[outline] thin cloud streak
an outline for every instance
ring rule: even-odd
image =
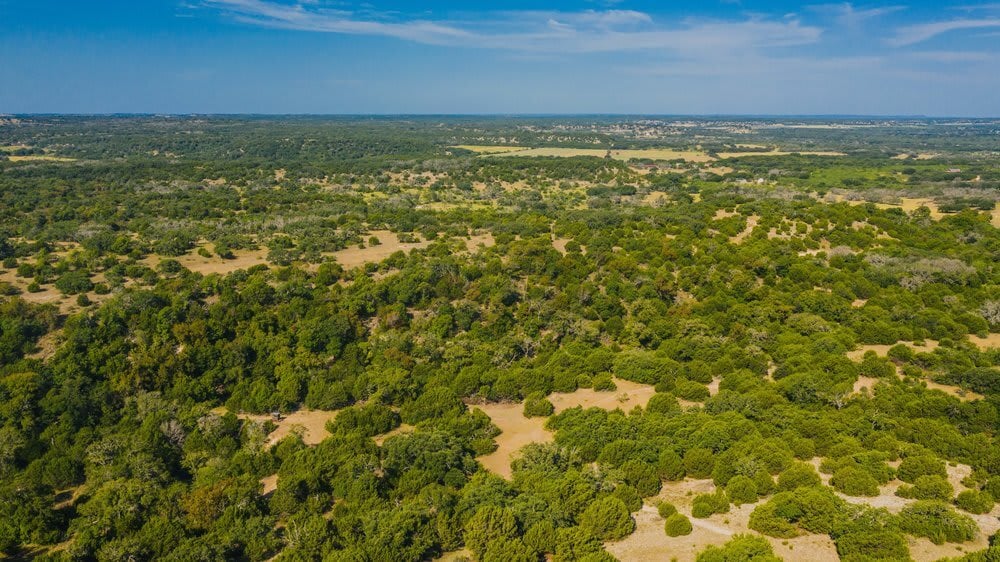
[[[896,31],[896,36],[887,40],[888,44],[895,47],[902,47],[920,43],[949,32],[976,29],[984,29],[1000,27],[1000,18],[983,18],[979,19],[962,19],[913,25],[900,28]]]
[[[496,13],[489,22],[458,24],[450,22],[415,20],[395,22],[359,18],[350,11],[314,9],[302,4],[282,4],[265,0],[206,0],[205,5],[221,10],[238,22],[281,29],[348,34],[385,36],[431,45],[563,54],[628,51],[721,52],[737,52],[748,49],[800,46],[817,42],[822,34],[821,28],[805,25],[794,18],[778,21],[756,18],[741,21],[683,20],[677,28],[665,28],[657,24],[649,14],[630,10],[588,10],[580,12],[533,11]]]

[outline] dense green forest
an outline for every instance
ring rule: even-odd
[[[464,118],[72,117],[7,118],[0,132],[0,560],[532,561],[689,560],[708,562],[792,560],[998,560],[1000,526],[1000,157],[996,121],[825,121],[778,127],[780,119]],[[525,157],[517,149],[551,147],[554,155]],[[613,150],[649,151],[617,159]],[[597,148],[606,158],[572,151]]]

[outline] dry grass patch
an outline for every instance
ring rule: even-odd
[[[968,335],[969,341],[984,351],[991,348],[1000,349],[1000,333],[992,333],[985,337],[979,337],[975,335]]]
[[[18,156],[12,155],[7,157],[10,162],[33,162],[37,161],[52,162],[59,162],[63,163],[72,162],[76,162],[75,158],[60,157],[45,155],[32,155]]]
[[[614,391],[597,391],[590,389],[579,389],[572,393],[553,393],[548,398],[555,408],[556,413],[579,406],[585,408],[595,407],[607,410],[621,409],[627,412],[638,406],[644,408],[655,393],[655,387],[615,378],[614,382],[618,388]]]
[[[364,247],[354,247],[331,253],[338,263],[347,270],[362,266],[368,263],[379,263],[398,251],[407,252],[414,249],[424,248],[430,245],[430,241],[410,242],[401,242],[397,234],[387,230],[371,231],[365,238],[375,236],[381,243],[373,246],[366,243]]]
[[[729,541],[734,535],[746,533],[757,534],[748,528],[749,517],[757,504],[747,504],[740,506],[732,506],[729,513],[717,514],[705,519],[690,518],[691,504],[695,495],[714,492],[715,487],[711,480],[686,480],[678,482],[666,482],[659,496],[635,514],[636,531],[621,541],[604,544],[607,551],[621,560],[657,562],[665,560],[676,560],[680,562],[694,562],[699,552],[712,545],[719,546]],[[768,538],[778,556],[786,560],[810,560],[822,562],[839,560],[832,540],[827,535],[807,535],[790,539],[780,539]],[[678,511],[689,517],[694,530],[690,535],[678,537],[668,537],[663,530],[664,521],[658,514],[654,503],[660,500],[669,501],[677,507]]]
[[[472,145],[460,145],[453,148],[456,148],[471,151],[480,154],[499,154],[527,150],[529,150],[529,147],[513,146],[494,146]]]
[[[688,162],[709,162],[715,160],[703,151],[689,151],[666,149],[651,149],[613,150],[590,148],[573,148],[541,147],[494,153],[502,156],[521,157],[572,157],[585,156],[601,158],[608,156],[609,152],[611,157],[616,160],[626,161],[634,159],[667,160],[684,160]]]
[[[326,411],[302,409],[284,416],[279,420],[274,420],[271,415],[251,414],[236,414],[241,419],[262,423],[273,422],[277,427],[267,438],[266,445],[270,446],[295,432],[301,432],[302,441],[308,445],[317,445],[330,435],[325,428],[326,422],[335,418],[338,411]]]
[[[488,404],[478,405],[473,407],[484,412],[500,430],[501,434],[495,438],[498,445],[497,451],[477,458],[488,471],[508,479],[512,476],[511,461],[514,456],[522,447],[531,443],[548,443],[554,440],[554,435],[543,427],[547,418],[526,418],[523,414],[523,403]]]
[[[792,152],[775,150],[768,152],[726,152],[717,154],[720,159],[747,157],[756,156],[787,156],[795,154],[800,155],[823,156],[833,156],[838,157],[847,155],[845,153],[832,151],[800,151]]]
[[[216,255],[212,247],[210,257],[201,256],[195,251],[176,258],[168,258],[153,254],[140,261],[146,265],[154,269],[165,259],[174,259],[187,269],[193,272],[205,275],[216,274],[225,275],[235,271],[248,269],[255,266],[269,264],[266,257],[268,252],[266,249],[247,250],[233,250],[234,259],[224,259]]]

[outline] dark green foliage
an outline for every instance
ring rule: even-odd
[[[905,482],[914,483],[918,477],[926,475],[947,477],[947,473],[944,462],[934,457],[926,456],[907,457],[903,459],[898,469],[898,478]]]
[[[813,466],[806,463],[798,462],[792,465],[778,476],[777,488],[781,491],[790,491],[800,487],[810,487],[820,485],[822,481],[819,475]]]
[[[635,528],[635,523],[631,516],[627,507],[619,498],[607,497],[597,500],[588,506],[578,518],[579,526],[601,540],[616,540],[631,534]]]
[[[905,537],[899,533],[887,530],[881,531],[876,530],[872,531],[861,531],[844,534],[836,539],[837,551],[843,561],[856,562],[862,562],[871,560],[902,561],[910,560],[909,548]]]
[[[533,393],[526,397],[523,410],[525,417],[547,417],[553,414],[554,408],[551,402],[546,398],[544,394],[538,393]]]
[[[724,490],[720,489],[715,492],[710,494],[703,494],[695,496],[692,503],[692,516],[696,518],[705,518],[717,513],[727,513],[730,509],[730,502]]]
[[[954,494],[954,489],[948,480],[939,476],[924,475],[917,478],[912,486],[902,486],[897,490],[896,494],[901,497],[922,500],[928,500],[951,501]]]
[[[691,522],[684,514],[674,512],[676,513],[668,515],[665,519],[664,529],[667,536],[670,537],[676,537],[689,535],[694,530]]]
[[[958,494],[955,500],[955,505],[962,510],[974,514],[984,514],[992,511],[995,504],[995,500],[989,492],[974,490],[964,490]]]
[[[697,562],[779,562],[781,559],[775,555],[769,542],[762,537],[746,534],[744,535],[736,535],[722,547],[710,546],[696,557]]]
[[[879,492],[879,483],[869,472],[857,467],[845,467],[836,471],[833,475],[830,480],[831,485],[839,491],[850,496],[876,496]]]
[[[726,494],[731,502],[737,506],[747,503],[755,503],[758,499],[758,493],[757,486],[753,479],[742,475],[738,475],[729,480],[725,488]]]
[[[905,508],[899,513],[899,521],[900,529],[907,533],[917,536],[926,537],[936,544],[942,544],[946,542],[964,542],[974,538],[977,528],[974,522],[967,516],[958,514],[945,503],[933,501],[919,501]]]

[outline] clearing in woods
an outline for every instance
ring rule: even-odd
[[[211,257],[205,257],[198,254],[196,250],[175,258],[161,256],[153,254],[140,261],[146,265],[154,269],[165,259],[174,259],[190,271],[204,275],[216,274],[225,275],[240,270],[244,270],[259,265],[267,265],[268,249],[244,250],[233,250],[233,259],[224,259],[215,254],[214,247],[205,247],[211,253]]]
[[[397,234],[387,230],[371,231],[372,232],[364,236],[366,240],[374,235],[381,243],[377,245],[370,245],[366,242],[364,247],[357,246],[330,253],[343,268],[348,270],[365,265],[367,263],[379,263],[398,251],[408,251],[429,246],[431,242],[427,241],[411,242],[401,242]]]
[[[522,447],[530,443],[545,443],[553,441],[553,434],[544,428],[547,418],[542,417],[526,418],[523,414],[523,402],[511,403],[481,404],[473,406],[488,415],[502,433],[495,438],[499,448],[492,453],[477,458],[487,470],[509,479],[511,475],[511,460]],[[553,393],[548,398],[553,405],[556,413],[579,406],[585,408],[597,407],[608,410],[621,409],[627,412],[637,406],[644,407],[655,393],[655,387],[614,378],[617,389],[613,391],[595,391],[591,389],[580,389],[572,393]]]

